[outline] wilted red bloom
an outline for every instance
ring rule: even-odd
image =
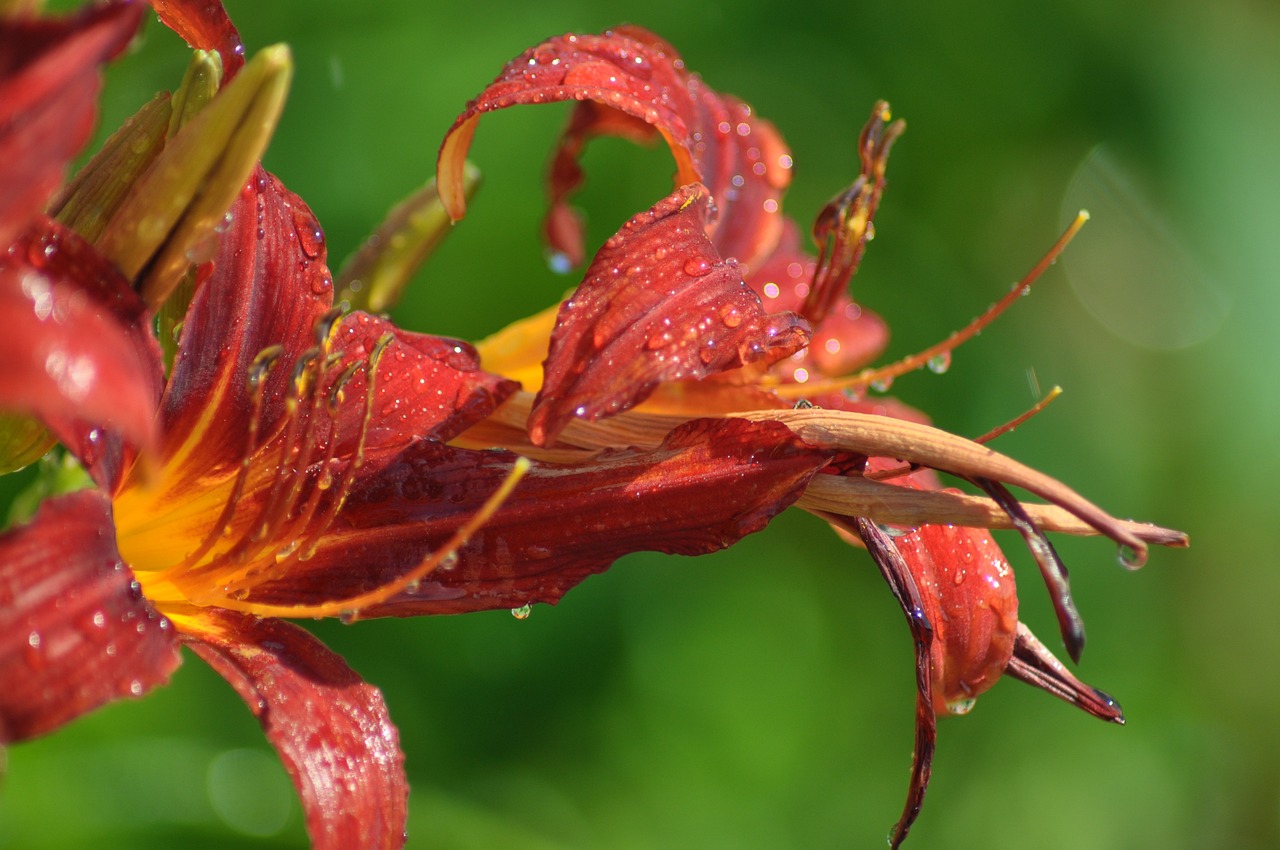
[[[1084,632],[1071,601],[1065,571],[1041,529],[1048,517],[1014,499],[1001,482],[1017,484],[1062,505],[1079,519],[1132,548],[1139,563],[1146,549],[1140,538],[1182,544],[1181,536],[1119,523],[1057,484],[977,446],[928,429],[925,416],[891,400],[866,398],[867,386],[943,357],[1011,302],[1013,295],[953,339],[893,367],[850,374],[879,356],[888,339],[884,322],[849,299],[847,285],[872,234],[890,150],[903,128],[879,102],[857,143],[861,174],[818,215],[812,232],[821,252],[816,261],[801,250],[797,228],[781,214],[780,200],[790,179],[791,156],[774,128],[737,99],[717,93],[690,72],[672,47],[644,29],[625,27],[598,35],[568,35],[544,41],[513,60],[458,118],[440,150],[437,185],[454,220],[463,216],[462,163],[481,114],[518,104],[578,101],[552,160],[546,238],[563,263],[583,258],[581,224],[566,198],[585,179],[576,161],[589,138],[608,133],[639,141],[662,137],[677,161],[676,190],[611,236],[590,262],[582,283],[558,309],[519,323],[480,345],[482,366],[522,380],[525,389],[464,439],[501,442],[536,457],[539,447],[596,447],[652,438],[683,418],[727,414],[785,422],[810,445],[833,451],[832,460],[810,484],[798,504],[826,518],[853,542],[867,546],[906,613],[916,645],[919,690],[915,757],[906,807],[890,841],[900,845],[919,810],[929,777],[937,714],[961,714],[1006,671],[1107,720],[1124,722],[1115,701],[1075,679],[1018,620],[1013,574],[992,537],[982,526],[1006,524],[1023,532],[1049,586],[1069,653],[1078,660]],[[954,473],[991,495],[983,510],[1003,511],[1006,518],[968,516],[954,503],[932,515],[924,506],[943,496],[935,474],[921,466]],[[527,430],[528,441],[491,427],[497,421]],[[1025,290],[1050,257],[1016,289]],[[884,522],[916,526],[891,532]],[[1081,220],[1052,250],[1056,255]]]
[[[123,276],[84,238],[25,209],[12,214],[28,228],[0,267],[0,307],[23,348],[76,357],[70,383],[0,375],[0,403],[41,416],[90,471],[99,488],[48,499],[32,522],[0,536],[0,742],[41,735],[110,700],[143,694],[172,673],[184,642],[228,679],[258,717],[300,792],[315,847],[400,847],[408,793],[398,743],[380,694],[287,617],[410,615],[506,608],[551,601],[629,551],[701,554],[733,544],[794,502],[861,536],[912,619],[920,673],[920,723],[913,794],[894,841],[904,838],[927,781],[935,709],[955,711],[1008,670],[1107,717],[1119,713],[1057,665],[1017,622],[1011,577],[985,532],[930,524],[894,539],[884,523],[1012,524],[1024,530],[1054,581],[1067,623],[1074,617],[1039,528],[1103,532],[1144,554],[1146,540],[1178,542],[1177,535],[1115,520],[1058,483],[984,448],[831,392],[793,411],[794,388],[809,375],[841,374],[883,348],[884,323],[853,306],[845,293],[878,203],[889,146],[900,130],[879,106],[861,141],[862,176],[818,218],[825,255],[816,265],[799,251],[795,230],[779,213],[791,159],[774,129],[686,72],[674,51],[647,32],[630,31],[553,40],[520,57],[460,118],[441,151],[439,187],[447,209],[461,216],[461,159],[480,112],[521,102],[582,99],[553,163],[552,243],[572,259],[583,253],[565,198],[580,178],[574,159],[590,134],[664,135],[679,162],[676,191],[622,228],[596,255],[579,290],[552,316],[520,325],[481,346],[401,331],[379,317],[336,309],[321,229],[304,202],[259,167],[241,190],[195,278],[175,360],[166,377],[138,276]],[[155,3],[166,21],[197,47],[223,50],[229,77],[241,64],[238,36],[216,3]],[[976,482],[992,500],[921,491],[872,479],[902,462],[944,470]],[[1025,487],[1066,509],[1018,505],[1000,482]],[[106,327],[119,343],[73,351],[70,341]],[[113,4],[101,15],[122,19],[122,39],[137,22],[135,6]],[[66,24],[66,40],[89,30],[89,15]],[[987,564],[957,584],[970,556]],[[530,370],[549,345],[544,379]],[[111,397],[138,399],[126,410],[111,408]],[[83,58],[90,70],[111,53]]]

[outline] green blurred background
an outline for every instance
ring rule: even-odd
[[[1033,264],[1079,205],[1095,218],[1030,298],[955,356],[949,374],[903,377],[892,392],[929,411],[944,428],[974,436],[1019,413],[1055,383],[1066,396],[997,446],[1060,477],[1114,511],[1190,530],[1190,552],[1156,551],[1142,572],[1123,571],[1109,542],[1059,539],[1091,637],[1080,675],[1121,699],[1130,725],[1111,728],[1019,683],[1002,683],[966,718],[942,722],[934,783],[908,847],[1266,848],[1280,846],[1276,593],[1277,351],[1280,202],[1280,10],[1263,1],[1032,4],[818,3],[559,0],[451,3],[229,2],[250,51],[280,40],[293,45],[298,76],[267,164],[310,203],[325,226],[336,266],[397,199],[429,177],[444,129],[507,60],[544,36],[632,21],[661,32],[713,86],[743,96],[785,133],[797,163],[786,209],[803,223],[854,174],[853,141],[875,98],[887,98],[910,127],[894,152],[875,241],[854,284],[859,298],[891,321],[893,357],[923,348],[965,323]],[[402,734],[412,786],[409,848],[878,848],[901,809],[912,741],[913,670],[904,620],[866,555],[843,546],[813,518],[791,512],[730,552],[699,559],[634,555],[524,622],[505,614],[315,626],[325,641],[385,692]],[[139,702],[116,704],[46,739],[11,748],[0,797],[0,847],[306,847],[298,806],[256,724],[224,682],[191,658],[168,687]],[[564,109],[527,107],[485,119],[472,154],[487,180],[467,219],[424,271],[395,317],[412,328],[475,339],[550,302],[573,282],[547,272],[538,240],[543,166]],[[669,155],[605,141],[590,148],[586,192],[593,244],[669,190]],[[139,48],[111,72],[103,126],[114,126],[156,90],[175,86],[186,62],[181,43],[153,21]],[[1023,617],[1057,648],[1045,593],[1015,538],[1006,541],[1023,578]]]

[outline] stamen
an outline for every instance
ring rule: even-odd
[[[531,461],[521,457],[515,460],[511,470],[497,489],[443,547],[427,557],[415,567],[396,579],[371,591],[351,597],[313,605],[274,605],[230,599],[223,604],[229,609],[259,616],[302,618],[341,616],[345,622],[353,622],[358,616],[359,612],[386,601],[407,588],[421,581],[443,563],[448,562],[497,511],[531,467]]]
[[[372,418],[376,392],[376,380],[377,368],[385,350],[395,336],[388,333],[381,336],[369,354],[366,369],[366,389],[364,409],[355,447],[340,488],[322,518],[310,533],[298,556],[299,560],[308,560],[313,556],[322,536],[332,524],[345,504],[364,461],[364,452],[369,424]],[[331,405],[341,401],[342,390],[346,383],[346,378],[335,384],[335,394],[331,398]]]
[[[807,382],[803,384],[779,383],[770,388],[782,398],[810,396],[849,389],[863,389],[873,384],[888,384],[898,377],[927,366],[932,359],[948,356],[960,345],[977,335],[1027,292],[1048,267],[1052,265],[1089,218],[1089,212],[1082,210],[1059,238],[1034,267],[1002,298],[966,326],[935,345],[887,366],[864,370],[854,375],[841,378]]]
[[[974,439],[975,443],[984,444],[996,438],[1012,431],[1042,411],[1051,403],[1061,395],[1063,391],[1060,386],[1054,386],[1046,396],[1036,403],[1033,407],[1006,423],[997,427]]]

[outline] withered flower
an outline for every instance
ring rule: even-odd
[[[440,151],[437,177],[441,199],[455,221],[465,213],[463,160],[482,114],[518,104],[578,101],[553,155],[545,232],[556,262],[571,266],[584,258],[581,223],[567,198],[585,178],[576,160],[591,137],[609,134],[643,142],[661,137],[676,159],[675,191],[610,236],[590,262],[581,285],[558,307],[518,323],[479,344],[482,367],[519,379],[524,388],[460,440],[503,444],[532,457],[651,442],[677,423],[702,416],[783,422],[809,446],[830,452],[831,459],[797,502],[870,551],[907,616],[916,647],[918,688],[916,745],[906,808],[890,839],[899,846],[918,813],[929,778],[937,714],[961,714],[1006,671],[1109,721],[1124,722],[1112,698],[1080,682],[1018,621],[1013,573],[986,528],[1010,526],[1023,534],[1047,582],[1069,654],[1077,661],[1085,639],[1063,568],[1043,530],[1106,534],[1120,543],[1126,564],[1141,565],[1149,542],[1185,546],[1183,534],[1114,519],[1061,484],[979,444],[931,429],[924,414],[866,390],[927,364],[942,371],[955,347],[978,332],[1030,286],[1088,217],[1083,213],[1043,260],[998,305],[943,342],[891,366],[863,370],[886,347],[887,325],[849,298],[848,284],[872,235],[890,149],[905,127],[877,102],[857,144],[860,173],[818,214],[812,233],[820,252],[816,260],[802,251],[797,227],[780,212],[793,160],[775,128],[734,97],[719,94],[690,72],[672,46],[641,28],[624,27],[598,35],[565,35],[539,44],[513,60],[456,120]],[[987,500],[942,489],[933,470],[948,472],[989,494]],[[1008,492],[1007,484],[1024,488],[1057,506],[1023,504]]]

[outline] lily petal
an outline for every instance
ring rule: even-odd
[[[0,247],[7,247],[60,185],[67,164],[89,139],[97,114],[97,96],[100,86],[100,66],[123,50],[136,32],[145,9],[142,3],[116,3],[94,6],[64,18],[0,18],[0,134]]]
[[[256,357],[273,346],[279,346],[279,367],[266,374],[258,428],[264,445],[286,422],[292,368],[319,345],[329,345],[336,371],[368,358],[382,336],[391,335],[376,378],[378,394],[369,416],[367,449],[374,453],[426,437],[448,439],[489,413],[516,385],[476,369],[475,350],[465,343],[399,331],[382,319],[357,313],[338,321],[331,311],[333,283],[327,266],[323,232],[307,205],[261,168],[246,185],[234,207],[207,280],[202,283],[188,313],[177,358],[163,403],[168,471],[166,485],[177,488],[208,473],[211,466],[236,467],[245,453],[246,426],[254,404],[247,378]],[[339,408],[339,430],[351,438],[362,430],[363,407],[351,403]],[[365,374],[357,373],[344,391],[358,400],[366,392]]]
[[[153,419],[162,383],[159,349],[150,331],[150,315],[119,272],[77,234],[47,219],[30,230],[8,254],[0,257],[0,312],[7,320],[6,334],[0,335],[0,360],[7,366],[0,374],[0,406],[39,415],[107,487],[125,463],[122,447],[108,438],[117,434],[134,448],[152,443],[156,436]],[[97,468],[111,457],[110,468]]]
[[[529,435],[536,445],[549,445],[571,417],[592,420],[633,407],[662,382],[698,378],[760,360],[771,363],[803,347],[808,342],[807,324],[794,314],[766,315],[758,296],[746,285],[735,262],[722,260],[704,231],[709,215],[709,193],[700,183],[684,186],[646,212],[636,216],[602,246],[576,293],[561,306],[544,369],[546,375],[529,420]]]
[[[720,219],[707,228],[720,254],[750,267],[772,251],[781,232],[780,196],[790,182],[791,158],[773,125],[753,116],[748,106],[705,85],[699,77],[686,71],[680,55],[662,39],[639,27],[627,26],[596,35],[565,35],[547,40],[513,59],[455,122],[440,149],[437,177],[442,199],[455,222],[465,213],[466,202],[462,190],[462,166],[481,114],[514,105],[572,100],[581,101],[558,147],[551,170],[551,210],[548,230],[555,248],[572,258],[583,256],[581,230],[564,200],[583,180],[577,159],[588,137],[607,133],[642,140],[660,132],[677,161],[676,187],[700,181],[707,186],[720,210]]]
[[[219,0],[149,0],[163,23],[185,40],[194,49],[217,50],[221,56],[224,70],[224,83],[230,80],[245,63],[243,43],[238,32]]]
[[[279,620],[259,619],[226,611],[206,611],[195,621],[182,624],[186,643],[232,685],[262,725],[269,741],[276,748],[301,798],[314,850],[344,850],[355,847],[390,850],[404,846],[408,788],[398,736],[380,692],[348,667],[342,659],[301,628]]]
[[[110,504],[100,491],[81,491],[46,501],[30,524],[17,527],[0,536],[0,680],[6,684],[0,692],[0,742],[11,742],[47,733],[85,713],[120,698],[138,697],[165,681],[180,662],[174,630],[141,595],[129,569],[122,562],[114,544]]]
[[[622,555],[641,550],[698,555],[724,548],[758,530],[799,496],[809,478],[828,461],[829,454],[808,448],[777,423],[736,420],[698,420],[676,428],[657,449],[607,450],[583,464],[536,463],[508,498],[451,563],[444,565],[396,600],[358,613],[362,616],[434,614],[517,607],[533,602],[553,603],[590,574],[601,572]],[[284,578],[257,586],[250,601],[280,604],[312,604],[354,596],[390,582],[439,548],[506,478],[516,458],[505,452],[475,451],[422,441],[355,489],[338,521],[310,560],[296,564]],[[726,487],[733,490],[733,499],[723,498]]]

